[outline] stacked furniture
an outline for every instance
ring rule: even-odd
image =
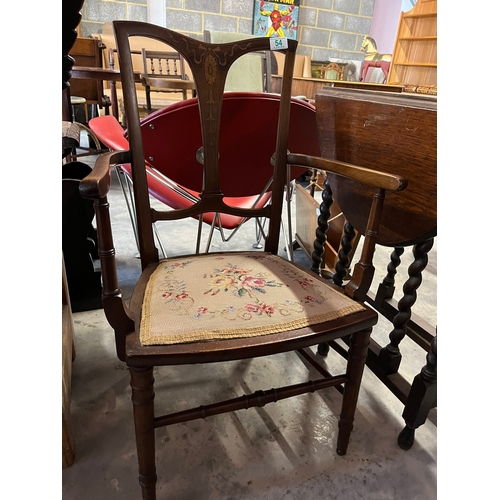
[[[153,51],[142,48],[143,66],[143,72],[141,75],[141,82],[145,88],[146,96],[146,108],[148,113],[152,113],[151,93],[181,93],[184,100],[188,99],[188,89],[195,96],[195,87],[194,82],[190,80],[186,72],[186,66],[183,59],[177,51]]]

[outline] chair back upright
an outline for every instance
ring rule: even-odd
[[[244,209],[224,204],[219,175],[219,138],[223,97],[227,75],[233,63],[245,54],[270,50],[270,38],[254,38],[220,44],[202,42],[166,28],[141,22],[129,21],[113,21],[121,72],[125,109],[128,119],[128,137],[131,153],[132,175],[137,216],[139,247],[143,269],[150,264],[158,261],[158,251],[154,244],[152,223],[161,220],[173,220],[195,216],[208,212],[220,212],[242,217],[265,217],[269,219],[269,230],[264,250],[277,254],[278,249],[282,209],[287,167],[287,149],[293,67],[297,45],[296,40],[287,40],[286,48],[280,49],[286,54],[276,136],[276,146],[272,161],[274,166],[271,204],[259,209]],[[197,158],[203,169],[203,183],[200,201],[189,207],[177,210],[161,211],[152,209],[149,202],[145,160],[129,38],[138,36],[151,38],[167,44],[180,53],[191,70],[196,86],[201,130],[202,146],[197,152]],[[259,145],[249,145],[248,150],[241,153],[249,155]],[[235,129],[234,134],[244,133],[244,123]]]

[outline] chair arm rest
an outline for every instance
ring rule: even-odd
[[[360,182],[376,187],[391,191],[401,191],[407,187],[407,181],[404,177],[346,163],[340,161],[299,154],[289,154],[287,156],[287,163],[291,165],[297,165],[329,172],[353,179]]]
[[[131,155],[129,151],[117,151],[104,154],[99,156],[91,173],[84,178],[80,183],[79,188],[79,192],[83,198],[94,199],[103,198],[109,191],[111,180],[110,170],[113,165],[118,164],[125,164],[131,162]]]

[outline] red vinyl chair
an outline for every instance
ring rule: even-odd
[[[261,207],[268,203],[271,196],[270,182],[273,169],[270,161],[275,149],[275,132],[278,120],[279,95],[267,93],[230,92],[224,93],[219,148],[219,168],[222,182],[221,186],[227,204],[238,207]],[[154,198],[174,209],[187,208],[197,201],[203,180],[201,137],[197,98],[181,101],[151,114],[141,120],[144,153],[149,191]],[[292,99],[289,139],[289,149],[302,151],[307,155],[321,156],[317,135],[315,107],[299,99]],[[128,150],[127,134],[113,116],[101,116],[90,121],[89,126],[103,144],[112,150]],[[211,225],[206,251],[209,249],[214,229],[219,229],[223,241],[229,240],[247,219],[225,214],[205,213],[200,219],[196,252],[199,252],[202,222]],[[135,231],[135,214],[130,194],[131,178],[130,165],[120,165],[118,172]],[[287,250],[289,258],[293,259],[291,249],[291,228],[290,209],[288,209],[288,225]],[[303,167],[290,167],[288,181],[292,181],[305,171]],[[260,247],[260,237],[264,232],[261,221],[257,220],[257,242],[253,247]],[[253,174],[243,178],[238,172],[249,172]],[[289,208],[291,187],[286,197]],[[228,237],[225,230],[230,232]]]

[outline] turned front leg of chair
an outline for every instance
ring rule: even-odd
[[[348,380],[345,384],[340,417],[339,422],[339,433],[337,443],[337,453],[340,455],[345,455],[348,445],[350,436],[353,426],[354,417],[364,368],[367,356],[370,340],[370,336],[372,328],[354,333],[351,337],[350,345],[348,354],[347,371]]]
[[[373,263],[373,256],[378,236],[378,228],[380,224],[385,196],[385,190],[381,188],[377,188],[372,199],[372,203],[364,235],[364,241],[360,258],[354,267],[351,279],[344,288],[346,295],[356,300],[365,301],[368,292],[373,279],[375,269]]]
[[[131,379],[133,410],[139,469],[139,480],[142,490],[142,496],[143,500],[156,500],[156,486],[157,478],[155,464],[155,436],[154,413],[154,390],[153,367],[141,368],[129,367]]]
[[[405,336],[406,332],[406,326],[411,317],[411,308],[416,301],[417,297],[417,290],[422,282],[422,272],[428,264],[428,254],[433,245],[433,238],[424,242],[415,245],[413,249],[414,261],[410,266],[408,270],[409,277],[403,287],[403,297],[398,303],[398,314],[394,317],[393,322],[394,328],[389,335],[390,342],[386,347],[382,348],[379,355],[378,364],[386,375],[397,373],[402,359],[399,345]]]

